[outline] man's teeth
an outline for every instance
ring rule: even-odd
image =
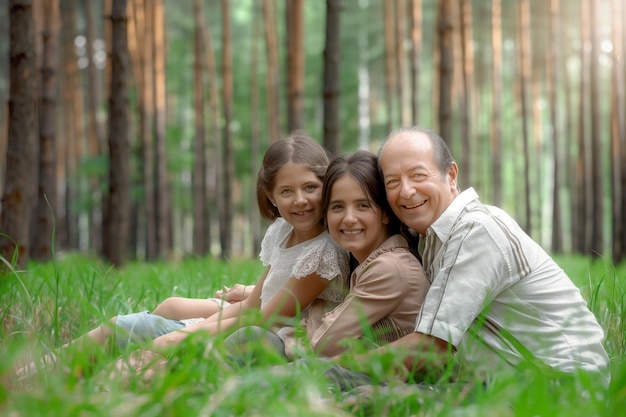
[[[423,201],[419,203],[411,206],[406,205],[405,207],[408,209],[411,209],[419,207],[425,204],[426,202],[427,201]]]

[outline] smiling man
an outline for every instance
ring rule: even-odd
[[[393,349],[402,359],[402,363],[410,375],[440,371],[453,360],[458,363],[469,364],[487,378],[505,368],[516,367],[524,363],[548,367],[566,374],[581,370],[596,373],[607,384],[610,378],[607,355],[603,345],[604,333],[577,287],[547,253],[520,228],[513,218],[498,208],[481,203],[475,190],[470,188],[460,193],[457,187],[458,168],[445,141],[432,131],[417,127],[400,129],[391,134],[379,152],[379,168],[384,181],[387,198],[392,210],[403,223],[420,234],[420,252],[425,273],[431,284],[416,322],[415,331],[382,349]]]

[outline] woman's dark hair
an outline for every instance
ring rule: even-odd
[[[301,132],[295,131],[285,138],[272,143],[267,150],[257,176],[257,201],[261,216],[268,221],[272,221],[281,216],[278,210],[268,198],[267,193],[271,193],[274,187],[275,178],[278,171],[288,162],[306,164],[314,174],[318,177],[320,181],[323,181],[329,162],[328,152],[319,144],[314,140]]]

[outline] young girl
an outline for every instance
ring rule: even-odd
[[[300,310],[302,317],[307,317],[311,309],[306,308],[314,302],[316,308],[323,308],[329,303],[336,305],[342,301],[345,295],[345,284],[349,269],[347,253],[334,242],[324,227],[322,205],[322,183],[328,164],[327,153],[315,141],[296,134],[284,140],[273,143],[267,151],[257,179],[257,198],[261,214],[265,219],[272,221],[263,240],[260,257],[266,269],[249,296],[239,303],[229,306],[218,313],[178,332],[172,332],[157,338],[152,342],[155,348],[179,343],[193,332],[204,331],[212,335],[241,327],[240,319],[247,310],[259,309],[264,323],[283,317],[293,318]]]
[[[119,348],[125,348],[131,340],[137,342],[154,339],[154,347],[178,343],[191,333],[201,330],[214,334],[238,326],[239,319],[248,310],[259,309],[264,320],[277,317],[294,317],[299,310],[306,316],[308,306],[315,300],[336,305],[346,296],[344,288],[349,269],[347,253],[336,244],[324,229],[321,203],[322,183],[329,160],[326,151],[315,141],[297,132],[284,139],[274,142],[267,151],[257,177],[257,199],[262,217],[271,222],[263,239],[260,257],[266,268],[256,285],[247,287],[252,292],[246,297],[222,309],[216,308],[218,304],[210,300],[172,298],[167,300],[152,313],[146,312],[115,316],[109,324],[101,326],[71,343],[81,343],[80,348],[89,346],[90,341],[102,345],[112,342]],[[30,364],[22,374],[34,370],[34,364]],[[235,295],[243,293],[242,288],[237,287]]]
[[[312,315],[300,323],[306,327],[308,339],[313,350],[324,356],[335,356],[347,348],[346,341],[373,336],[369,342],[377,345],[393,341],[413,331],[416,319],[429,286],[418,258],[410,252],[407,240],[400,233],[400,224],[387,203],[384,186],[378,175],[376,155],[365,151],[358,151],[350,156],[341,156],[334,159],[328,168],[323,187],[322,205],[326,218],[327,227],[334,240],[350,253],[356,266],[351,275],[349,292],[344,301],[328,313],[316,318]],[[227,350],[234,352],[232,360],[241,365],[254,358],[254,349],[260,345],[273,346],[287,359],[294,359],[301,342],[295,339],[293,328],[286,327],[275,333],[256,327],[242,328],[226,339]],[[258,339],[263,339],[265,343],[259,343]]]

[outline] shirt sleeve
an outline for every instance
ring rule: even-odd
[[[273,251],[281,244],[281,235],[284,239],[286,229],[284,225],[288,224],[283,219],[279,217],[272,222],[268,227],[261,243],[261,251],[259,257],[264,266],[269,266]]]
[[[432,283],[417,321],[415,331],[430,335],[445,340],[458,347],[467,330],[486,305],[490,303],[498,293],[511,283],[511,270],[500,246],[510,240],[505,236],[493,236],[480,221],[465,221],[452,230],[448,239],[432,263],[438,266],[432,279]]]
[[[349,293],[342,303],[323,317],[321,326],[316,330],[311,339],[312,347],[319,353],[330,356],[340,353],[345,348],[339,343],[346,338],[356,338],[361,337],[365,326],[370,326],[382,319],[395,309],[404,295],[407,283],[397,263],[390,259],[384,260],[379,257],[361,271]]]
[[[338,277],[347,277],[349,268],[347,252],[333,242],[329,235],[325,235],[325,237],[316,242],[310,247],[305,250],[293,267],[292,276],[298,279],[315,273],[321,277],[328,280],[332,280]]]

